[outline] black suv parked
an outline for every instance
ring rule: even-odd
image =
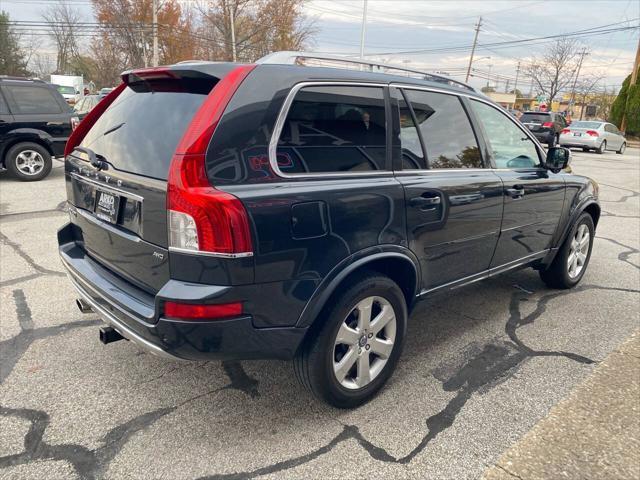
[[[43,179],[50,173],[52,166],[52,156],[62,156],[66,142],[72,131],[72,110],[55,87],[42,81],[13,77],[0,77],[0,167],[6,168],[14,176],[23,181],[34,181]]]
[[[316,67],[268,64],[185,63],[167,67],[126,72],[121,85],[88,114],[69,140],[66,151],[66,182],[71,220],[58,234],[60,255],[80,296],[77,304],[83,312],[93,310],[111,326],[100,330],[104,344],[125,337],[159,355],[189,359],[293,358],[298,378],[317,396],[338,407],[353,407],[367,400],[386,382],[396,365],[406,336],[408,314],[419,299],[516,268],[535,267],[547,284],[561,289],[575,286],[585,273],[600,212],[597,185],[591,179],[564,173],[570,152],[557,146],[546,155],[531,133],[508,113],[468,87],[392,75]]]
[[[524,124],[534,135],[540,142],[548,144],[548,148],[555,147],[558,142],[561,131],[567,127],[567,122],[563,116],[554,112],[524,112],[519,121]]]

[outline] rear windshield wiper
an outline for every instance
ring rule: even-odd
[[[91,164],[93,166],[99,170],[107,170],[109,164],[103,156],[94,152],[95,151],[85,147],[81,147],[77,146],[74,150],[84,153],[88,156]]]
[[[126,122],[123,122],[107,130],[103,133],[103,136],[105,136],[117,130],[123,126],[124,126]]]

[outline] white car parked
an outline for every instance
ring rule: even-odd
[[[626,140],[622,132],[620,132],[616,126],[610,123],[595,121],[574,121],[566,128],[562,130],[559,139],[559,144],[564,147],[569,147],[581,148],[585,151],[594,150],[601,155],[607,150],[612,150],[619,154],[625,153],[626,145]]]

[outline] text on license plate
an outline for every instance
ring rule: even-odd
[[[102,220],[112,223],[117,223],[120,204],[120,197],[111,193],[99,190],[97,190],[96,193],[95,207],[94,209],[96,217],[100,218]]]

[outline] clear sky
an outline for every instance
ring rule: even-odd
[[[476,22],[481,14],[483,19],[474,66],[482,78],[472,78],[471,83],[476,86],[491,82],[501,90],[505,88],[507,79],[513,87],[518,60],[524,64],[533,56],[542,54],[552,40],[499,45],[482,45],[522,40],[590,29],[607,25],[611,28],[640,25],[640,0],[369,0],[366,32],[365,53],[368,58],[420,68],[447,72],[455,78],[464,79]],[[317,28],[313,50],[329,53],[359,55],[363,0],[308,0],[303,8],[306,16]],[[584,60],[582,73],[604,75],[601,86],[617,86],[631,70],[640,31],[635,30],[577,37],[578,41],[592,52]],[[0,0],[0,8],[8,11],[13,20],[41,20],[40,13],[52,0]],[[90,0],[67,0],[80,10],[87,21],[93,21]],[[520,75],[519,88],[528,92],[529,85]],[[178,0],[184,4],[206,0]],[[43,49],[51,51],[45,42]]]

